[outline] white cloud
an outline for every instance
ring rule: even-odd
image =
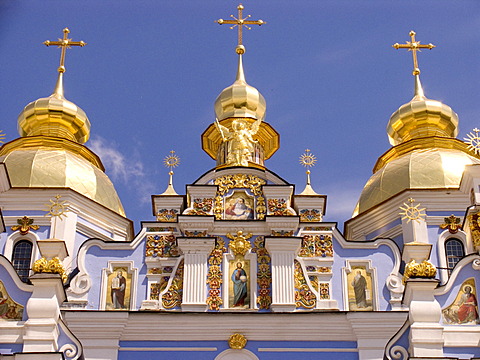
[[[99,156],[106,169],[107,173],[113,182],[121,183],[118,185],[128,185],[129,190],[135,188],[139,199],[142,203],[150,202],[150,194],[153,193],[154,185],[150,182],[144,169],[144,165],[140,159],[139,154],[134,154],[127,157],[116,148],[116,144],[109,141],[99,136],[95,136],[89,143],[89,148]]]

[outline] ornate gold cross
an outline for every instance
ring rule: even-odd
[[[251,27],[247,25],[258,25],[260,26],[267,23],[260,19],[258,20],[248,20],[251,16],[250,14],[243,19],[243,12],[244,6],[240,3],[237,8],[238,10],[238,18],[231,14],[230,17],[234,20],[227,20],[221,19],[214,21],[221,25],[224,24],[233,24],[229,29],[233,29],[238,26],[238,44],[237,49],[242,47],[243,35],[243,29],[244,25],[248,30],[251,30]],[[244,48],[243,50],[242,54],[244,52]]]
[[[61,50],[60,67],[59,65],[58,72],[60,73],[64,73],[65,71],[65,61],[66,49],[70,49],[72,45],[73,46],[78,46],[82,47],[88,44],[83,41],[71,41],[73,40],[68,38],[68,34],[70,33],[70,29],[66,28],[62,30],[64,34],[62,39],[59,38],[58,41],[52,41],[46,40],[43,44],[47,46],[53,45],[57,45]]]
[[[392,46],[396,49],[407,49],[412,52],[414,66],[413,75],[418,75],[420,74],[420,70],[418,66],[417,51],[420,52],[422,48],[430,49],[430,50],[436,46],[430,43],[425,45],[420,43],[419,41],[416,41],[415,37],[416,33],[412,30],[409,34],[411,38],[411,41],[405,43],[407,44],[400,44],[396,43]]]

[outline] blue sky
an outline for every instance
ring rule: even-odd
[[[60,50],[46,47],[41,42],[60,38],[64,27],[70,27],[72,40],[85,40],[87,47],[69,49],[66,60],[65,97],[85,110],[92,124],[91,139],[86,145],[94,149],[102,159],[130,218],[138,229],[140,220],[152,220],[150,195],[163,193],[168,181],[168,171],[163,165],[163,159],[173,148],[181,158],[181,165],[175,171],[174,184],[178,193],[185,193],[185,187],[216,164],[201,148],[200,135],[214,120],[213,103],[220,91],[234,82],[237,58],[235,53],[236,31],[214,23],[216,19],[235,14],[238,1],[225,0],[183,1],[68,0],[0,1],[0,127],[11,141],[17,137],[16,118],[26,104],[38,98],[50,95],[54,88]],[[246,0],[244,14],[266,21],[267,25],[244,32],[245,50],[244,63],[247,82],[260,90],[267,100],[267,120],[281,135],[281,147],[265,166],[296,186],[297,193],[304,188],[306,170],[299,165],[298,158],[308,147],[317,157],[318,163],[312,170],[312,184],[317,192],[328,195],[326,220],[342,223],[350,217],[360,192],[370,175],[376,159],[390,147],[385,130],[390,115],[413,96],[412,58],[406,51],[392,49],[391,44],[407,42],[411,29],[417,31],[417,40],[438,46],[419,54],[421,78],[427,97],[445,102],[460,115],[460,140],[479,124],[480,106],[480,1],[411,0],[319,1]]]

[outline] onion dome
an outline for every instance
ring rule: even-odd
[[[224,89],[219,95],[215,101],[214,107],[216,116],[219,121],[229,118],[234,117],[250,118],[263,120],[265,118],[266,106],[266,101],[262,94],[254,87],[247,84],[244,73],[242,60],[242,56],[245,51],[244,45],[238,45],[236,51],[239,56],[237,74],[235,82],[230,86]]]
[[[58,72],[58,78],[54,92],[51,96],[34,101],[27,105],[18,117],[18,129],[21,137],[3,145],[0,149],[0,161],[5,164],[12,187],[33,188],[69,188],[121,215],[126,216],[123,207],[112,183],[104,172],[104,168],[98,156],[82,144],[88,140],[90,133],[90,123],[84,111],[80,107],[64,98],[63,83],[65,49],[73,45],[78,46],[85,46],[84,41],[74,42],[67,38],[68,29],[64,29],[64,38],[54,42],[46,41],[45,45],[57,45],[62,48],[62,55]]]
[[[379,158],[373,170],[373,174],[364,187],[352,216],[358,215],[387,200],[405,190],[414,189],[420,190],[441,189],[458,189],[466,165],[480,164],[480,157],[469,150],[467,144],[455,138],[458,133],[458,116],[449,106],[435,100],[431,100],[425,97],[420,81],[418,71],[415,75],[415,95],[411,101],[403,105],[391,116],[387,128],[388,136],[393,147]]]
[[[387,132],[391,144],[396,145],[411,139],[432,136],[456,137],[458,133],[458,115],[449,106],[438,101],[429,99],[425,97],[418,73],[415,77],[415,95],[411,101],[401,106],[397,111],[392,114],[387,126]]]
[[[45,98],[41,98],[28,104],[18,116],[18,128],[20,136],[34,136],[39,135],[59,137],[74,141],[83,144],[89,139],[90,131],[90,122],[83,110],[75,104],[65,98],[63,94],[63,73],[60,72],[54,93],[50,96]]]

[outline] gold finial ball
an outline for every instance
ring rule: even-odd
[[[60,66],[58,69],[58,72],[61,73],[65,73],[66,69],[64,66]]]
[[[409,36],[413,36],[416,35],[416,32],[412,30],[409,32]]]
[[[239,10],[243,10],[244,8],[245,7],[241,4],[239,4],[237,8]]]
[[[419,68],[415,68],[412,72],[413,75],[419,75],[420,73],[420,72]]]
[[[64,28],[63,31],[63,32],[68,34],[69,32],[70,34],[70,30],[68,28]]]
[[[260,18],[257,22],[260,27],[262,25],[266,23],[262,20]]]
[[[236,53],[240,55],[244,54],[246,50],[244,46],[242,45],[237,45],[236,49]]]
[[[224,19],[218,19],[216,22],[219,24],[223,24],[224,23]]]

